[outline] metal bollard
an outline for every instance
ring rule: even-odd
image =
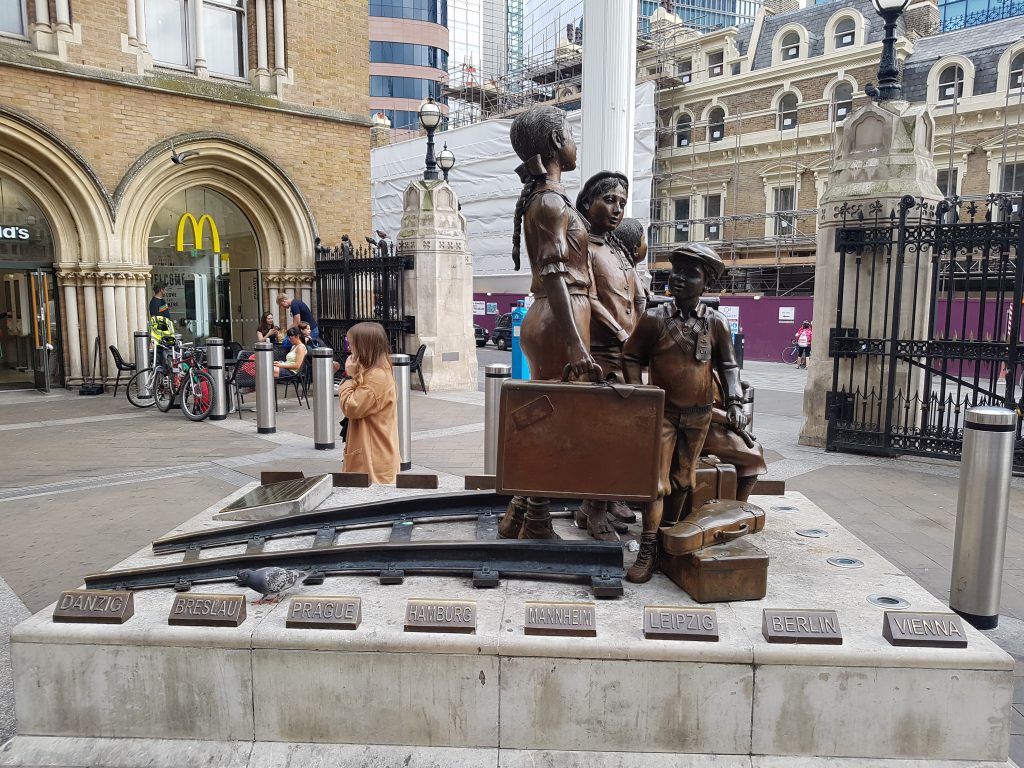
[[[1014,411],[994,406],[981,406],[968,409],[965,418],[949,607],[978,629],[992,629],[998,625],[1011,476],[1017,418]]]
[[[137,372],[154,367],[154,362],[149,359],[149,331],[135,331],[133,335],[134,353],[134,359]],[[138,384],[138,398],[143,399],[148,399],[152,397],[151,384],[151,376],[139,376],[137,380]]]
[[[399,436],[400,458],[401,462],[400,467],[402,471],[410,469],[412,465],[411,456],[411,378],[410,374],[411,356],[404,354],[391,354],[390,359],[392,364],[397,394],[397,415]]]
[[[314,448],[318,450],[329,450],[335,448],[335,426],[333,400],[333,350],[325,347],[311,349],[312,363],[314,437]]]
[[[744,384],[743,392],[742,410],[747,420],[747,424],[746,428],[748,431],[753,429],[754,412],[755,388]]]
[[[485,365],[485,419],[484,442],[484,473],[490,475],[496,474],[499,418],[500,390],[504,380],[511,378],[511,365],[499,363]]]
[[[225,419],[229,410],[228,406],[227,389],[225,377],[225,353],[224,340],[216,337],[209,337],[206,341],[207,369],[213,381],[213,394],[212,407],[209,416],[210,421]]]
[[[261,434],[276,433],[276,390],[273,372],[273,345],[269,342],[256,342],[255,347],[257,432]]]

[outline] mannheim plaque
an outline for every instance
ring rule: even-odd
[[[597,635],[595,610],[594,605],[589,603],[561,602],[526,602],[524,632],[528,635],[568,636],[577,637],[593,637]]]

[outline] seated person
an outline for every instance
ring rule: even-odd
[[[276,326],[273,314],[267,311],[264,315],[259,325],[256,333],[258,342],[270,342],[276,345],[280,344],[284,335],[280,328]]]
[[[303,342],[301,330],[297,327],[288,328],[287,339],[290,343],[290,348],[284,361],[274,361],[274,377],[278,379],[289,378],[298,375],[301,370],[307,354],[307,348]]]

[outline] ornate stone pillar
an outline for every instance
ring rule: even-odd
[[[148,51],[146,24],[145,4],[145,0],[128,0],[135,3],[136,13],[136,23],[137,39],[139,47],[144,51]]]
[[[129,46],[138,46],[136,6],[136,0],[127,0],[127,22],[128,30],[127,30]]]
[[[200,0],[190,4],[194,11],[195,27],[194,39],[195,43],[195,72],[198,77],[208,77],[208,72],[207,61],[205,55],[204,3]]]
[[[70,9],[70,5],[69,0],[56,0],[55,6],[56,12],[57,30],[61,32],[68,33],[72,32]]]
[[[112,358],[107,347],[111,344],[117,344],[118,322],[117,304],[115,287],[116,275],[109,272],[103,272],[101,278],[102,299],[103,303],[104,339],[101,343],[101,362],[105,364],[105,369],[108,373],[113,367]]]
[[[82,379],[82,356],[76,274],[62,270],[57,273],[59,288],[62,292],[62,300],[66,322],[66,327],[62,335],[63,345],[67,351],[67,360],[68,366],[67,375],[68,383],[79,383]]]
[[[261,90],[267,90],[269,86],[269,76],[268,51],[269,53],[267,22],[267,9],[266,0],[255,0],[256,26],[257,64],[255,75],[255,85]]]
[[[273,313],[276,322],[279,327],[281,326],[280,318],[281,311],[277,301],[280,294],[280,291],[277,285],[277,275],[267,275],[263,278],[268,284],[269,303],[270,309],[269,311]]]
[[[96,284],[99,274],[94,272],[80,274],[83,281],[82,291],[84,303],[85,319],[84,317],[86,335],[85,340],[85,355],[84,359],[88,366],[92,366],[92,351],[95,340],[99,334],[98,325],[97,290]]]
[[[275,47],[275,55],[274,76],[280,78],[285,78],[287,74],[285,67],[285,33],[284,10],[284,0],[273,0],[274,27]]]
[[[136,274],[137,283],[134,289],[134,314],[136,321],[136,330],[145,331],[149,330],[148,313],[147,283],[145,274]]]
[[[130,358],[131,354],[129,315],[135,316],[134,305],[129,313],[128,294],[127,283],[130,275],[121,273],[116,276],[115,292],[117,338],[115,342],[107,342],[116,344],[123,357]]]

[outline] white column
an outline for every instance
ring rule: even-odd
[[[636,66],[637,0],[587,0],[584,4],[584,28],[585,39],[582,75],[582,140],[580,148],[580,163],[581,183],[603,169],[620,172],[633,181],[633,158]]]
[[[136,10],[136,0],[127,0],[127,15],[128,37],[129,45],[138,45]]]
[[[56,0],[56,17],[58,30],[69,33],[72,31],[70,13],[70,7],[69,0]]]
[[[34,6],[35,12],[35,23],[40,26],[49,28],[50,22],[48,0],[35,0]]]
[[[104,274],[102,280],[103,316],[105,342],[101,342],[102,349],[100,361],[106,360],[106,368],[108,372],[113,369],[113,362],[107,347],[111,344],[118,344],[117,335],[118,329],[116,309],[117,305],[113,274]]]
[[[303,286],[301,289],[301,300],[308,306],[312,307],[312,288]]]
[[[266,0],[256,0],[255,6],[256,10],[257,66],[257,74],[264,75],[269,75],[268,62],[267,10],[266,4]]]
[[[274,74],[282,77],[286,75],[285,64],[285,36],[284,13],[284,0],[274,0],[273,10],[274,18],[275,56]]]
[[[207,64],[205,54],[204,6],[203,0],[196,0],[191,4],[194,9],[195,31],[195,44],[196,48],[195,65],[196,74],[201,75],[205,74],[207,70]]]
[[[65,276],[66,281],[63,287],[64,301],[64,307],[66,315],[66,333],[64,337],[64,345],[68,351],[69,367],[68,378],[74,380],[80,380],[82,376],[82,361],[80,335],[80,329],[76,285]]]
[[[135,3],[136,33],[139,47],[145,50],[148,48],[147,39],[145,5],[145,0],[128,0]]]
[[[145,279],[140,277],[140,283],[135,287],[134,292],[136,326],[136,330],[143,331],[148,331],[149,327],[148,316],[148,305]]]
[[[280,292],[276,284],[270,284],[269,289],[269,297],[270,307],[269,311],[273,313],[277,325],[281,328],[280,317],[281,311],[277,302]]]
[[[85,313],[85,326],[86,334],[85,343],[86,361],[91,365],[93,346],[98,333],[98,318],[96,294],[96,287],[94,283],[94,277],[85,277],[88,282],[83,285],[83,293]]]

